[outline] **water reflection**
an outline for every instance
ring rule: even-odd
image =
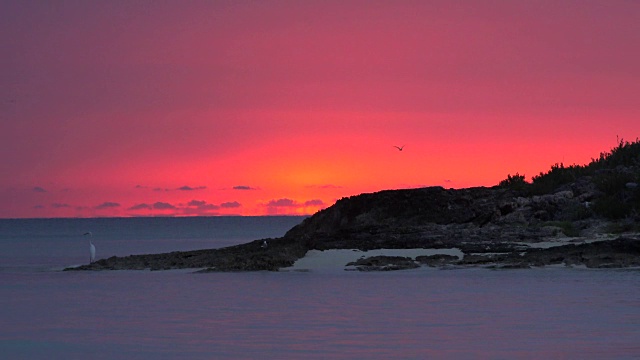
[[[27,274],[0,274],[3,327],[0,350],[36,358],[87,356],[93,358],[196,358],[372,358],[627,358],[640,354],[637,340],[640,336],[640,272],[586,271],[564,269],[538,270],[519,271],[458,270],[364,274],[360,273],[328,274],[298,273],[245,273],[195,275],[182,272],[119,272]],[[46,349],[42,355],[25,350],[24,344],[33,349]]]

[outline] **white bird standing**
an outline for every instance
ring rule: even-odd
[[[89,237],[89,243],[90,261],[90,265],[95,259],[96,249],[94,244],[91,241],[92,232],[88,232],[84,234],[85,236],[88,235]]]
[[[268,244],[266,240],[263,240],[263,242],[261,246],[264,250],[265,249],[268,247]]]

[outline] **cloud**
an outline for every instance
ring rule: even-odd
[[[128,210],[151,210],[153,207],[151,205],[143,203],[139,204],[137,204],[129,208]]]
[[[44,209],[44,206],[42,205],[36,205],[32,208],[37,209]]]
[[[174,204],[159,201],[152,204],[139,203],[127,209],[132,211],[151,210],[159,210],[161,211],[174,210],[174,215],[178,214],[191,215],[215,215],[217,210],[221,208],[236,208],[242,206],[238,201],[226,202],[219,205],[210,203],[204,200],[195,200],[195,199],[186,203]]]
[[[165,188],[159,187],[151,188],[150,186],[142,185],[137,185],[133,188],[138,189],[148,189],[152,191],[159,192],[180,191],[194,191],[207,189],[207,186],[191,186],[185,185],[178,188]]]
[[[283,198],[279,199],[274,199],[263,205],[267,208],[267,213],[274,215],[285,213],[296,213],[300,210],[305,211],[305,212],[311,209],[319,207],[325,207],[326,204],[320,199],[312,199],[301,203],[291,199],[287,198]]]
[[[71,205],[64,203],[53,203],[51,206],[54,208],[70,208],[71,206]]]
[[[215,204],[210,204],[203,200],[192,200],[186,204],[188,205],[182,208],[183,213],[187,215],[209,215],[216,214],[214,211],[220,209],[220,206]]]
[[[268,207],[300,207],[319,206],[323,206],[326,204],[322,200],[318,199],[307,200],[303,203],[299,203],[291,199],[286,198],[277,199],[271,200],[265,205]]]
[[[206,186],[202,186],[192,187],[184,185],[176,190],[185,191],[190,191],[203,190],[207,188]]]
[[[252,187],[244,185],[240,185],[232,187],[234,188],[232,189],[236,190],[257,190],[257,188]]]
[[[237,208],[242,206],[239,202],[235,201],[231,202],[225,202],[221,204],[220,203],[220,207],[225,208]]]
[[[157,202],[152,205],[153,209],[162,210],[172,209],[176,209],[177,208],[173,205],[169,203],[163,202]]]
[[[44,193],[48,191],[43,188],[39,186],[34,186],[32,190],[35,192]]]
[[[118,203],[114,202],[105,202],[95,207],[95,209],[106,209],[118,207],[122,206]]]
[[[299,205],[293,200],[286,198],[282,198],[280,199],[274,200],[270,200],[267,204],[266,206],[271,207],[294,207]]]
[[[191,200],[187,205],[187,206],[192,207],[194,207],[201,210],[215,210],[220,208],[220,206],[213,204],[208,204],[206,201],[202,200]]]

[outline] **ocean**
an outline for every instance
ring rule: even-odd
[[[304,217],[203,217],[181,218],[54,219],[0,220],[0,359],[346,359],[640,359],[640,270],[597,270],[558,267],[522,270],[457,269],[441,270],[426,268],[404,271],[371,273],[351,272],[274,272],[193,274],[191,270],[141,271],[62,272],[62,268],[89,262],[87,230],[92,232],[98,259],[113,256],[223,247],[262,238],[281,236]]]

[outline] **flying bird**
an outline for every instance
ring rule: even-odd
[[[400,146],[393,146],[396,148],[400,151],[403,151],[403,148],[406,146],[404,145]]]
[[[90,265],[95,259],[96,249],[94,244],[91,241],[92,232],[87,232],[83,235],[85,236],[89,235],[89,243],[90,261]]]

